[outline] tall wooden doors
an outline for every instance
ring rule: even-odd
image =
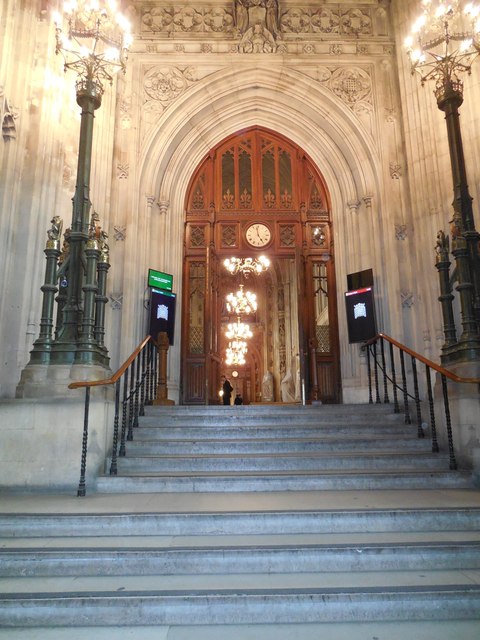
[[[329,198],[322,177],[309,158],[288,140],[268,130],[255,127],[230,137],[214,148],[202,162],[193,176],[186,199],[185,260],[183,284],[182,335],[182,402],[186,404],[214,403],[219,401],[220,375],[224,373],[232,377],[246,401],[309,401],[319,399],[325,402],[340,402],[340,376],[334,259]],[[249,319],[254,335],[250,342],[245,366],[232,368],[225,365],[225,326],[230,319],[225,303],[225,295],[241,283],[222,266],[225,257],[256,258],[264,254],[272,261],[268,272],[258,277],[253,275],[241,284],[257,293],[258,309]]]

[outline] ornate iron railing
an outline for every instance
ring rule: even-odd
[[[425,435],[423,428],[422,403],[419,387],[419,377],[417,367],[417,361],[423,363],[425,370],[426,397],[428,404],[432,444],[432,452],[439,452],[434,396],[432,384],[431,370],[436,371],[440,375],[449,454],[449,465],[451,470],[457,470],[457,465],[454,448],[447,380],[458,383],[475,384],[480,384],[480,378],[464,378],[460,377],[412,350],[385,334],[381,333],[365,343],[367,359],[369,390],[369,404],[390,403],[389,388],[391,388],[394,412],[400,414],[402,404],[406,424],[413,424],[410,409],[410,400],[414,403],[418,437],[422,439]],[[411,375],[407,376],[406,357],[410,357],[411,369]],[[385,343],[387,343],[389,352],[388,365],[385,350]],[[401,383],[398,379],[398,364],[400,369]]]
[[[84,424],[83,431],[80,477],[77,496],[86,496],[86,473],[88,442],[90,397],[92,387],[115,385],[114,419],[111,460],[109,471],[110,475],[117,475],[117,458],[125,456],[126,450],[126,441],[133,440],[134,429],[138,426],[138,417],[144,415],[144,406],[151,403],[155,397],[158,384],[158,359],[156,355],[156,344],[149,335],[138,346],[117,372],[107,379],[92,381],[84,381],[71,383],[68,388],[73,389],[85,388]]]

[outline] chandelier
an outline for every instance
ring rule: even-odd
[[[233,275],[240,273],[246,276],[253,274],[258,275],[267,270],[270,265],[270,260],[265,256],[260,256],[257,258],[237,258],[235,257],[224,259],[224,265],[229,272]]]
[[[247,343],[243,340],[234,340],[228,343],[228,348],[227,346],[226,353],[225,364],[229,366],[232,365],[241,365],[246,363],[245,356],[248,350],[247,347]]]
[[[89,82],[95,84],[100,95],[103,90],[102,84],[105,80],[112,83],[114,73],[119,70],[125,71],[128,49],[132,42],[131,27],[129,22],[120,11],[116,0],[65,0],[62,14],[55,11],[53,17],[56,28],[56,53],[62,53],[65,61],[65,70],[72,69],[78,73],[78,84]]]
[[[227,295],[226,300],[227,309],[230,314],[241,315],[249,315],[257,311],[257,307],[256,294],[249,291],[243,291],[244,284],[239,284],[239,290],[235,293],[232,292]]]
[[[239,340],[243,341],[252,337],[253,335],[249,325],[246,323],[242,323],[238,317],[236,323],[229,323],[225,334],[228,340]]]
[[[437,98],[450,86],[454,85],[455,89],[461,91],[464,86],[458,75],[463,72],[470,74],[473,61],[479,53],[480,43],[480,6],[473,2],[466,3],[461,0],[422,0],[423,12],[414,23],[410,34],[405,40],[404,44],[412,66],[412,73],[416,72],[420,74],[422,85],[429,80],[435,80]]]

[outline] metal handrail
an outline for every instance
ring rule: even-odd
[[[148,335],[136,348],[127,359],[111,377],[99,380],[71,382],[69,389],[85,388],[84,421],[80,470],[80,477],[77,496],[82,497],[86,495],[86,472],[90,399],[90,391],[92,387],[115,385],[115,408],[110,475],[117,475],[117,456],[123,457],[126,453],[126,441],[133,441],[133,433],[138,424],[138,417],[144,415],[144,406],[152,401],[155,397],[158,381],[158,359],[156,355],[157,343]],[[120,428],[120,405],[122,409],[122,416]]]
[[[403,394],[404,415],[406,424],[412,424],[409,405],[409,398],[413,399],[415,403],[417,427],[417,434],[420,439],[424,437],[421,403],[418,380],[417,360],[425,365],[425,376],[427,391],[432,439],[432,452],[439,452],[431,376],[431,370],[436,371],[441,377],[443,400],[448,443],[450,470],[456,470],[457,466],[454,449],[447,383],[447,379],[457,383],[468,384],[480,384],[480,378],[461,377],[428,359],[382,332],[363,344],[367,352],[367,361],[369,392],[369,403],[373,404],[373,393],[371,363],[371,357],[374,363],[373,382],[375,389],[375,403],[382,403],[380,389],[379,370],[383,375],[383,403],[389,403],[388,382],[392,385],[394,408],[394,413],[400,413],[400,407],[398,397],[398,390]],[[411,357],[413,384],[413,396],[409,391],[405,363],[405,354]],[[401,370],[401,384],[397,384],[397,374],[395,363],[394,347],[398,348]],[[384,341],[388,342],[390,354],[390,376],[387,372]],[[377,345],[380,341],[380,363],[377,353]]]

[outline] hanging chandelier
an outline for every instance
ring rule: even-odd
[[[265,256],[260,256],[257,258],[237,258],[235,257],[224,259],[224,265],[229,272],[233,275],[240,273],[246,276],[253,274],[258,275],[267,270],[270,265],[270,260]]]
[[[226,300],[227,309],[230,314],[241,315],[248,315],[256,312],[258,305],[256,299],[256,294],[249,291],[243,291],[244,285],[240,283],[239,290],[235,293],[232,292],[227,295]]]
[[[244,346],[240,348],[234,348],[232,345],[241,343],[236,341],[229,344],[226,350],[226,356],[225,363],[227,366],[236,365],[243,365],[246,363],[245,354],[247,351],[246,343],[243,343]]]
[[[252,337],[253,335],[249,325],[240,321],[238,317],[236,323],[229,323],[225,334],[228,340],[239,340],[243,341]]]

